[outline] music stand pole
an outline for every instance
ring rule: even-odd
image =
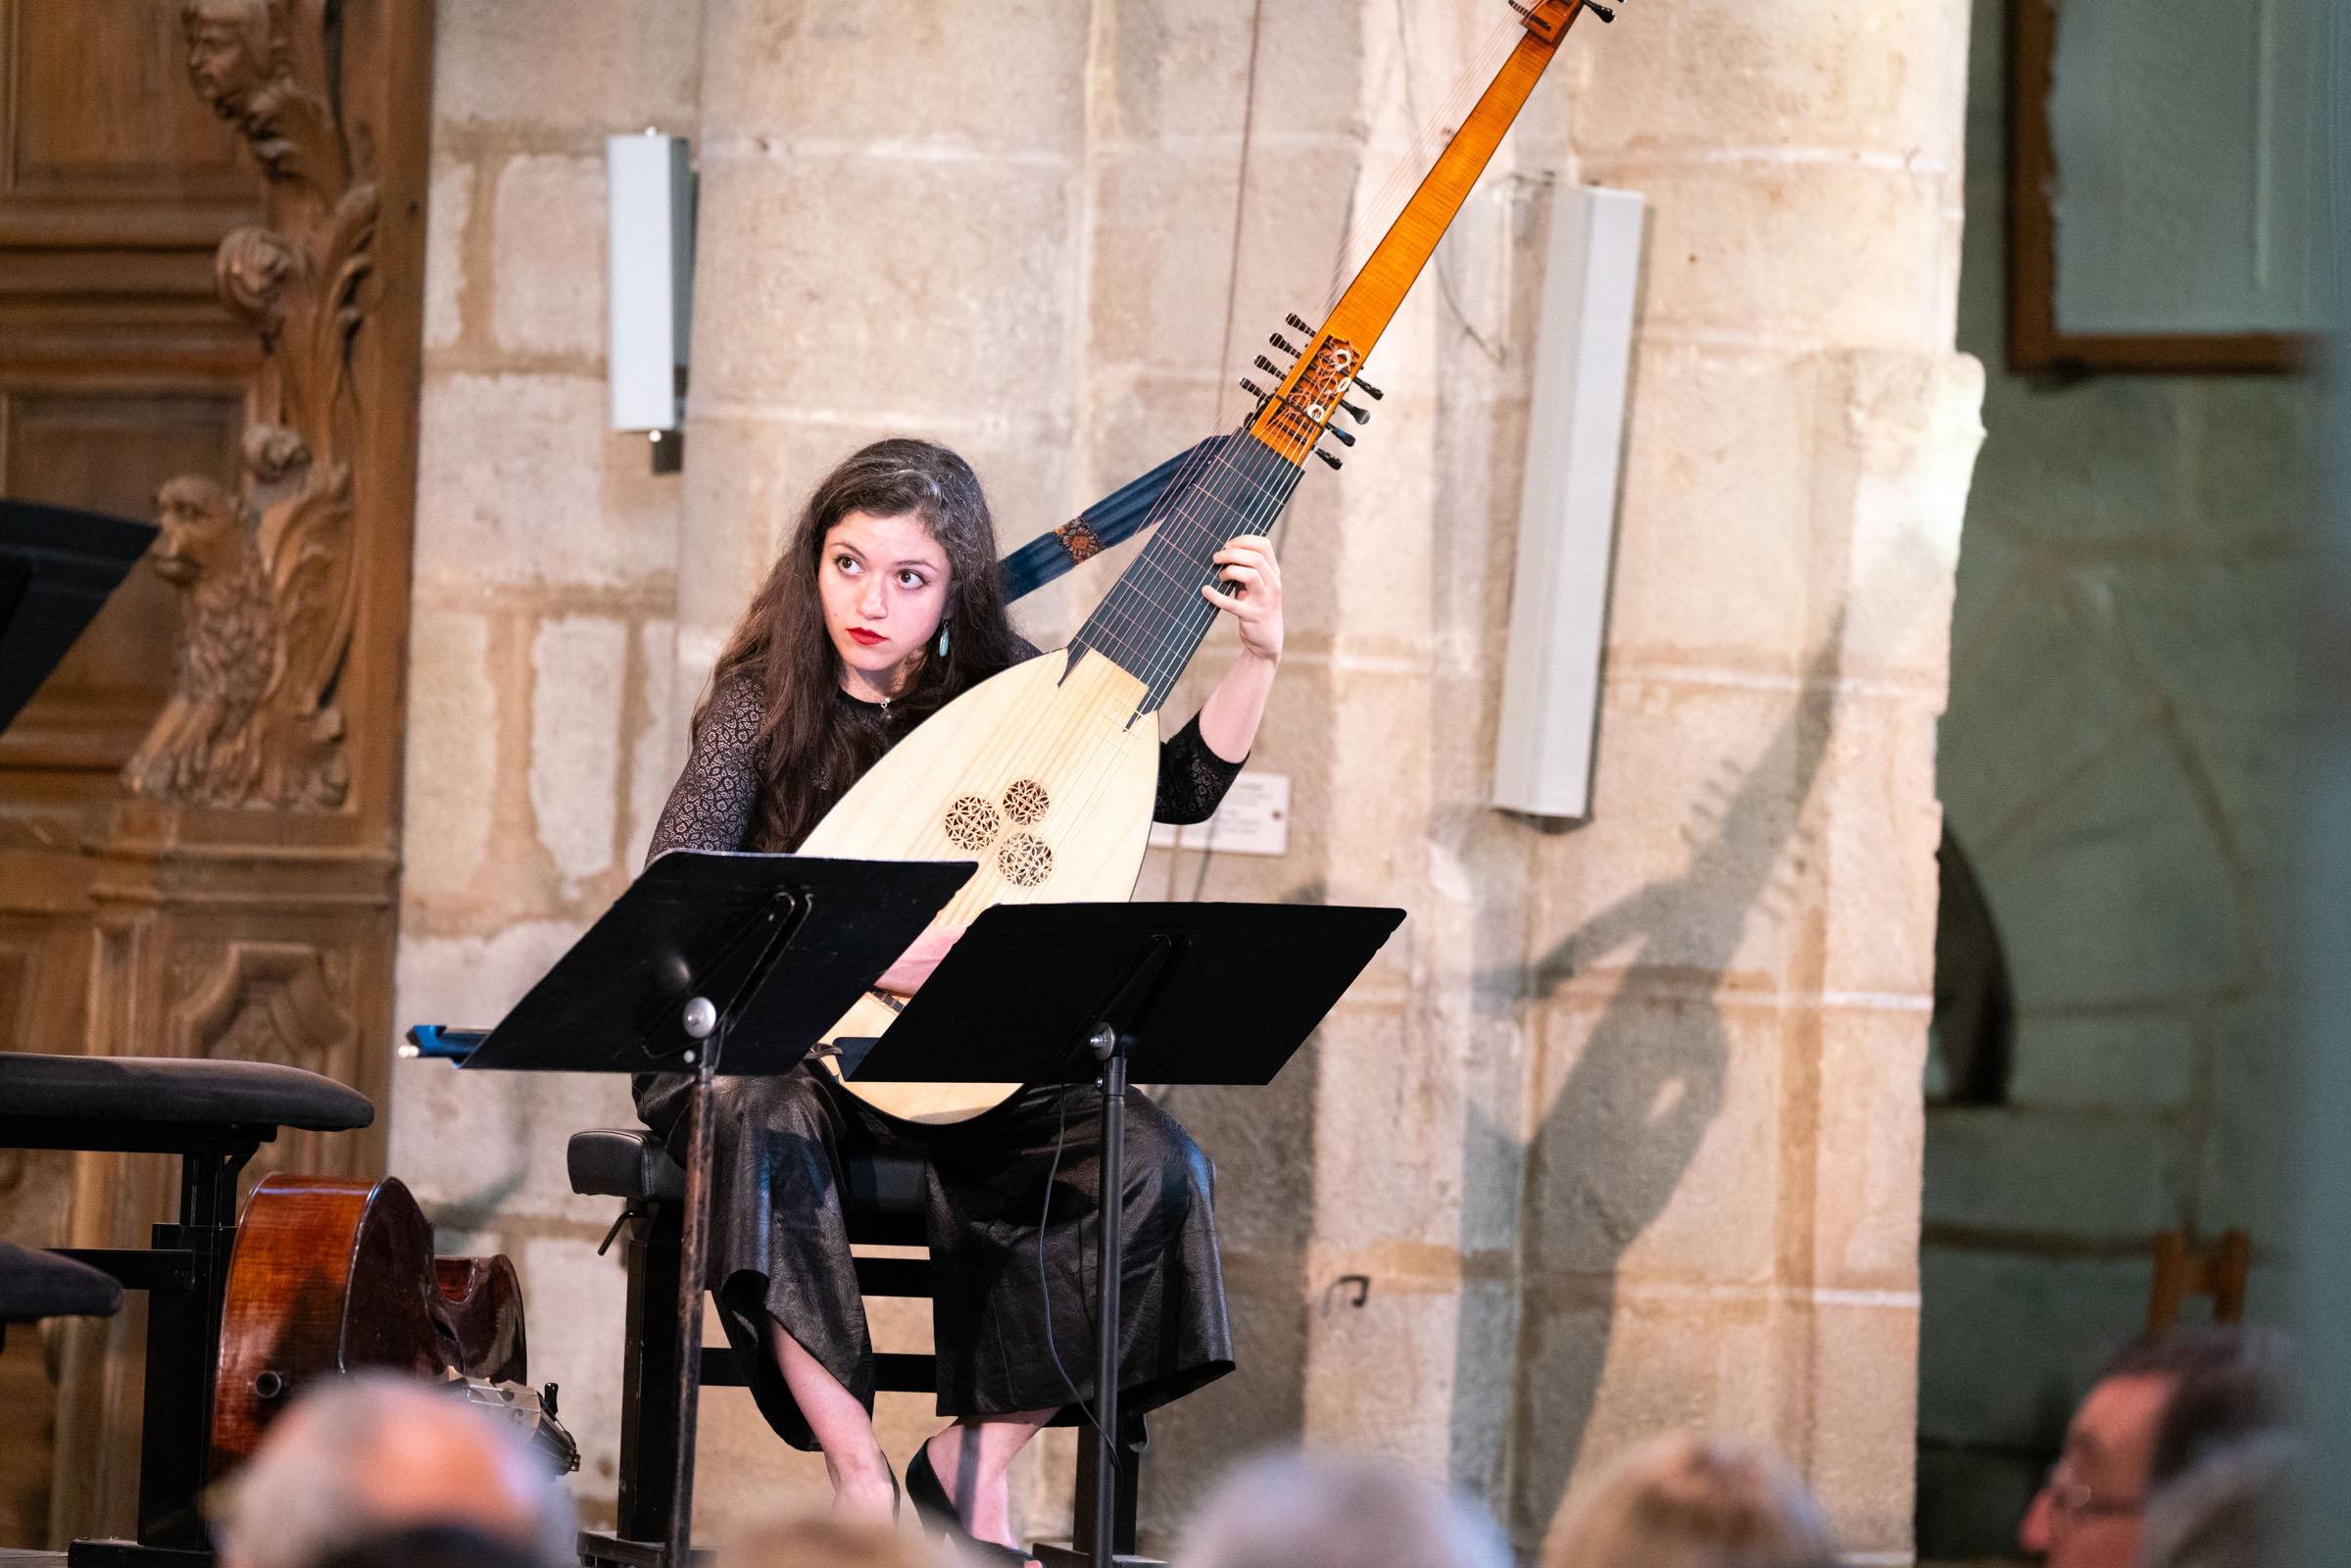
[[[671,1509],[665,1561],[669,1568],[690,1568],[690,1544],[702,1347],[703,1301],[708,1264],[716,1062],[724,1035],[713,1029],[701,1055],[689,1103],[690,1127],[678,1282],[675,1386],[678,1428],[672,1455]],[[707,999],[693,999],[707,1008]]]
[[[1115,1556],[1113,1499],[1118,1496],[1119,1393],[1123,1259],[1123,1150],[1130,1037],[1108,1021],[1098,1027],[1090,1041],[1102,1063],[1098,1201],[1098,1320],[1096,1499],[1092,1560],[1100,1568],[1108,1568]]]
[[[1123,977],[1086,1041],[1102,1065],[1101,1152],[1098,1173],[1098,1249],[1096,1423],[1098,1436],[1092,1555],[1095,1568],[1110,1568],[1117,1550],[1115,1541],[1120,1434],[1119,1398],[1122,1336],[1125,1098],[1135,1038],[1131,1031],[1178,948],[1176,942],[1164,933],[1153,934]]]
[[[679,1271],[676,1384],[678,1426],[673,1462],[673,1503],[666,1545],[668,1568],[689,1568],[706,1275],[708,1270],[711,1173],[714,1146],[715,1081],[727,1032],[739,1010],[767,978],[806,916],[811,901],[802,895],[779,895],[789,912],[772,922],[761,952],[722,1010],[701,994],[685,1003],[681,1023],[686,1035],[701,1043],[685,1054],[697,1073],[689,1103],[690,1126]]]

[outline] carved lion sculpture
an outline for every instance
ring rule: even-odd
[[[158,798],[235,803],[250,790],[260,762],[254,752],[255,714],[269,688],[276,641],[270,582],[253,531],[239,515],[235,499],[216,481],[198,476],[181,476],[166,483],[157,497],[162,532],[153,553],[154,568],[179,591],[183,621],[171,696],[163,714],[122,773],[132,793]]]

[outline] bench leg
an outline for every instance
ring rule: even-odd
[[[618,1474],[616,1535],[634,1542],[665,1542],[669,1537],[675,1509],[676,1385],[679,1353],[676,1311],[682,1241],[682,1217],[679,1204],[652,1202],[628,1228],[626,1332]]]
[[[141,1545],[209,1552],[210,1544],[201,1512],[201,1495],[210,1478],[214,1386],[227,1274],[235,1237],[238,1175],[259,1145],[247,1143],[225,1152],[183,1155],[179,1223],[153,1227],[152,1245],[159,1250],[186,1249],[192,1272],[186,1290],[151,1292],[148,1302],[137,1537]]]

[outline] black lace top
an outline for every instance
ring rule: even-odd
[[[732,679],[713,696],[687,763],[661,815],[650,848],[648,858],[677,848],[733,851],[751,848],[759,786],[754,754],[760,721],[760,705],[755,679],[747,674]],[[1222,760],[1205,745],[1196,715],[1177,735],[1161,743],[1154,819],[1182,825],[1202,821],[1212,814],[1243,764]],[[876,711],[879,708],[840,692],[840,702]]]

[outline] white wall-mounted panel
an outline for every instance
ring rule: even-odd
[[[1494,806],[1548,817],[1588,816],[1626,392],[1641,246],[1642,199],[1639,193],[1563,185],[1555,195],[1538,333],[1493,800]]]
[[[690,148],[686,138],[648,134],[608,137],[610,290],[609,372],[612,427],[616,430],[675,430],[683,421],[682,382],[689,339],[695,206]]]

